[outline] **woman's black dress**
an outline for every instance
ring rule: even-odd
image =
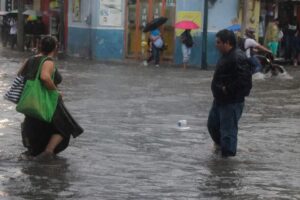
[[[51,124],[26,115],[24,121],[21,125],[21,129],[23,145],[28,149],[29,155],[36,156],[44,151],[50,139],[53,134],[60,134],[63,138],[62,142],[57,146],[54,152],[56,154],[62,151],[68,147],[71,134],[75,138],[83,132],[83,129],[76,122],[68,111],[64,104],[62,99],[59,98],[57,107],[55,112]],[[21,74],[25,77],[26,80],[35,78],[42,56],[36,57],[31,57],[28,61]],[[63,80],[57,69],[54,76],[54,82],[57,86]]]

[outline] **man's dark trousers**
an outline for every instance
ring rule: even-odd
[[[238,122],[242,114],[244,106],[244,102],[240,103],[235,103],[223,105],[219,105],[214,101],[211,109],[209,115],[207,124],[208,130],[212,139],[217,145],[221,146],[222,156],[236,156],[237,142],[238,126]]]

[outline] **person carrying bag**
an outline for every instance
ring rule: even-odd
[[[20,99],[16,107],[16,111],[23,113],[25,116],[24,120],[21,124],[21,132],[23,145],[28,149],[21,155],[28,156],[32,156],[43,160],[52,159],[57,154],[63,151],[68,147],[71,135],[75,138],[82,134],[84,130],[81,127],[74,119],[64,104],[62,96],[58,90],[58,86],[62,81],[62,77],[55,65],[53,58],[56,54],[57,50],[57,41],[54,37],[46,36],[40,42],[40,53],[30,58],[26,65],[18,74],[24,77],[25,81],[25,85]]]
[[[186,29],[180,36],[180,38],[182,43],[181,50],[182,48],[183,62],[183,68],[186,69],[187,65],[190,60],[191,55],[191,51],[193,44],[194,44],[193,39],[190,32],[192,31],[190,29]]]
[[[20,99],[16,107],[17,111],[26,115],[42,120],[46,122],[51,122],[54,113],[57,105],[59,94],[56,90],[48,90],[39,79],[41,71],[42,66],[45,61],[48,57],[44,57],[40,62],[36,76],[34,80],[27,80],[24,86],[22,94]],[[54,78],[54,72],[52,75],[52,81]]]

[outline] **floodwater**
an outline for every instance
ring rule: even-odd
[[[140,200],[193,200],[204,199],[213,200],[268,199],[293,200],[300,199],[300,68],[287,67],[287,71],[294,79],[274,78],[254,81],[254,87],[251,94],[247,99],[240,125],[237,157],[225,159],[214,153],[212,143],[206,128],[206,122],[212,99],[210,88],[210,83],[213,72],[194,69],[183,70],[175,67],[164,67],[156,68],[152,66],[144,67],[135,63],[119,64],[102,64],[77,59],[57,62],[64,79],[61,87],[67,107],[85,130],[84,134],[70,142],[70,146],[53,161],[47,163],[18,159],[20,154],[25,150],[21,143],[20,124],[23,118],[21,114],[15,112],[15,105],[4,100],[0,100],[0,199],[44,199],[113,200],[117,199]],[[22,59],[17,55],[8,55],[1,51],[0,62],[0,95],[2,96],[9,86]],[[183,130],[177,129],[177,120],[186,120],[190,129]]]

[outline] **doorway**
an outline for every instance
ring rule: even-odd
[[[147,40],[148,42],[149,33],[143,33],[143,29],[148,22],[155,18],[162,16],[167,17],[168,21],[162,26],[160,28],[164,41],[168,48],[162,53],[162,59],[172,60],[175,47],[175,32],[174,28],[176,13],[176,0],[127,0],[127,9],[126,32],[126,39],[125,43],[126,47],[126,57],[136,59],[145,59],[148,55],[148,48]]]

